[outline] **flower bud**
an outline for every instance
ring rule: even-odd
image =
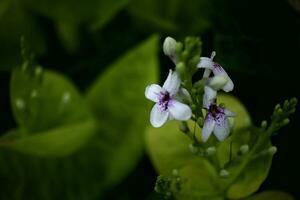
[[[176,56],[176,42],[177,44],[176,40],[171,37],[166,37],[163,44],[163,48],[164,54],[171,57]]]
[[[184,63],[183,62],[179,62],[176,66],[176,71],[179,75],[179,77],[183,80],[184,79],[185,69],[186,67]]]
[[[227,170],[223,169],[222,169],[219,174],[221,177],[226,178],[229,176],[229,172]]]
[[[277,151],[277,147],[273,146],[269,148],[268,151],[271,155],[274,155]]]
[[[215,90],[219,90],[223,88],[226,84],[228,82],[228,78],[224,75],[217,75],[210,79],[208,85]]]
[[[267,126],[267,121],[265,120],[264,119],[261,123],[261,126],[264,130]]]
[[[215,154],[216,150],[217,149],[213,146],[209,147],[206,149],[207,154],[210,156],[214,154]]]
[[[242,145],[240,148],[240,152],[243,154],[246,154],[249,150],[249,145],[245,144],[246,145]]]
[[[194,154],[198,153],[198,148],[192,144],[191,145],[190,143],[189,148],[192,154]]]

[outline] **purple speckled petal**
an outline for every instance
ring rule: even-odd
[[[150,114],[150,121],[153,127],[160,127],[168,120],[169,114],[168,110],[163,109],[157,102],[153,107]]]
[[[215,125],[214,129],[214,133],[218,140],[221,141],[225,140],[228,135],[229,135],[230,129],[229,123],[228,119],[223,115],[225,114],[223,114],[219,116],[219,119],[217,119]]]
[[[155,102],[158,102],[159,100],[160,93],[164,90],[158,85],[156,84],[152,84],[148,86],[147,86],[145,90],[145,94],[146,98]]]
[[[205,120],[204,125],[202,129],[202,141],[205,142],[207,141],[213,130],[215,125],[215,122],[213,118],[210,114],[208,114]]]

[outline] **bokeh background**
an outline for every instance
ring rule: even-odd
[[[9,93],[11,73],[12,69],[22,65],[20,45],[20,39],[23,35],[36,55],[36,61],[46,69],[55,70],[70,78],[82,93],[117,59],[152,35],[157,34],[160,39],[159,44],[161,45],[165,36],[172,36],[178,40],[182,40],[189,35],[201,37],[203,44],[202,56],[209,56],[213,49],[217,52],[216,61],[226,68],[235,84],[234,94],[247,106],[255,124],[259,125],[262,120],[269,118],[275,105],[284,100],[295,96],[299,98],[300,38],[300,0],[246,0],[242,1],[232,0],[119,0],[113,1],[103,0],[0,0],[0,136],[17,126],[12,113]],[[299,108],[288,126],[282,129],[273,139],[273,144],[278,147],[278,153],[275,155],[270,173],[260,190],[273,189],[283,190],[300,199],[298,183],[300,179],[299,144]],[[157,175],[148,157],[143,150],[137,163],[129,173],[113,187],[105,188],[102,192],[91,199],[159,199],[157,195],[152,192]],[[39,199],[30,194],[37,192],[37,182],[31,180],[31,175],[22,176],[22,172],[16,172],[14,176],[10,174],[0,173],[0,197],[4,199]],[[161,80],[163,80],[172,64],[170,60],[164,56],[160,47],[158,54]],[[46,193],[56,193],[48,199],[76,199],[75,194],[65,194],[60,196],[54,187],[45,185],[42,196]],[[48,181],[47,174],[39,173],[38,178],[41,183]],[[22,171],[23,163],[27,157],[21,159],[14,169]],[[9,167],[12,162],[2,158],[0,165]],[[4,152],[6,158],[10,156],[2,146],[0,150]],[[77,176],[87,176],[78,172]],[[97,173],[103,173],[100,168]],[[17,195],[10,196],[13,192]]]

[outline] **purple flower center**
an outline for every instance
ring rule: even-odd
[[[161,92],[159,98],[159,105],[164,109],[162,110],[166,110],[168,107],[169,103],[172,99],[169,93],[170,92],[164,91],[166,92]]]
[[[208,111],[210,116],[214,118],[214,120],[221,120],[225,117],[224,108],[218,106],[214,104],[210,105],[210,106]]]

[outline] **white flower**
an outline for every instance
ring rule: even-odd
[[[170,70],[167,78],[165,82],[162,87],[156,84],[153,84],[146,87],[145,94],[146,98],[155,102],[156,103],[153,107],[150,114],[150,121],[153,127],[160,127],[169,119],[174,119],[182,121],[185,121],[191,118],[192,112],[189,106],[178,101],[177,98],[179,92],[186,96],[186,98],[190,98],[188,92],[184,89],[180,88],[181,81],[180,80],[177,73]]]
[[[204,125],[202,129],[202,142],[206,142],[211,134],[213,132],[219,141],[222,141],[229,135],[230,131],[230,125],[228,117],[234,117],[235,115],[234,113],[222,107],[218,106],[214,104],[211,104],[207,110],[208,112],[204,122]]]
[[[203,77],[207,79],[212,71],[215,76],[221,76],[226,78],[227,80],[226,82],[221,89],[222,89],[226,92],[232,91],[234,87],[234,85],[232,81],[226,72],[222,67],[222,66],[217,63],[213,62],[213,58],[215,57],[216,53],[213,51],[210,58],[206,57],[202,57],[201,56],[200,61],[197,66],[199,68],[204,68],[205,70]]]

